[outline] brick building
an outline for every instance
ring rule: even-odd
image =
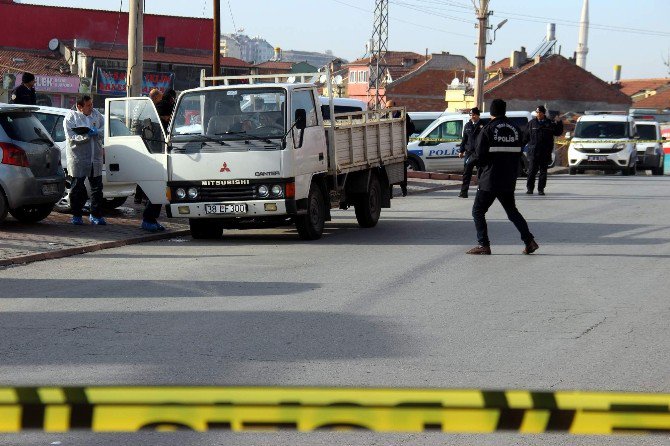
[[[395,80],[387,86],[386,93],[387,99],[392,99],[400,106],[405,106],[408,111],[443,111],[446,107],[444,91],[455,79],[465,79],[474,75],[475,66],[466,58],[461,55],[454,55],[447,53],[431,54],[428,59],[414,67],[411,71]]]
[[[386,90],[379,93],[387,99],[392,99],[400,106],[404,106],[410,111],[441,111],[445,109],[444,90],[455,78],[469,77],[473,75],[474,65],[463,56],[450,54],[446,52],[425,56],[411,52],[391,52],[386,53],[385,59],[388,67],[388,76]],[[346,65],[348,72],[347,93],[348,97],[367,101],[376,93],[373,88],[369,90],[370,66],[374,66],[375,62],[368,59],[360,59]]]
[[[570,111],[582,113],[586,110],[627,110],[632,104],[631,98],[620,91],[618,87],[608,83],[589,72],[579,67],[572,61],[558,54],[529,60],[521,53],[519,59],[506,59],[490,66],[487,70],[490,76],[485,84],[484,100],[486,104],[495,98],[501,98],[507,101],[509,110],[533,110],[539,104],[546,104],[548,109],[564,112]]]
[[[82,92],[89,92],[93,95],[96,106],[100,106],[111,90],[100,87],[100,78],[120,80],[114,91],[115,96],[124,94],[127,56],[128,13],[123,12],[37,5],[16,3],[12,0],[0,0],[0,15],[3,25],[3,32],[0,36],[0,50],[19,52],[1,64],[0,71],[3,81],[0,85],[0,100],[7,98],[10,82],[4,82],[24,71],[30,71],[28,64],[19,62],[23,53],[28,58],[40,57],[48,60],[49,64],[58,59],[57,72],[61,77],[77,77]],[[145,81],[143,88],[153,86],[149,80],[156,79],[168,80],[157,85],[162,89],[170,87],[181,90],[198,86],[202,68],[211,76],[212,68],[211,35],[213,24],[211,19],[144,14],[143,35],[145,46],[143,72]],[[72,83],[60,82],[55,73],[42,84],[38,83],[36,90],[41,93],[46,105],[70,107]],[[223,57],[221,61],[221,74],[226,75],[250,74],[251,65],[239,59]],[[43,90],[45,83],[67,85],[67,90]]]

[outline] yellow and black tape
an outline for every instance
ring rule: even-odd
[[[618,144],[616,143],[628,142],[623,140],[582,140],[576,141],[564,139],[557,139],[553,142],[560,145],[573,143],[578,144]],[[462,139],[454,139],[432,138],[424,138],[414,137],[409,139],[410,142],[416,141],[425,142],[447,143],[452,142],[457,142],[461,143]],[[638,144],[655,143],[667,143],[663,140],[635,140],[634,143]]]
[[[493,391],[469,390],[242,387],[18,387],[0,389],[0,432],[6,433],[33,430],[52,432],[83,430],[98,432],[133,432],[143,430],[185,430],[202,431],[221,429],[236,431],[289,429],[299,431],[360,429],[382,432],[414,432],[429,431],[483,433],[510,431],[525,433],[561,432],[576,434],[670,433],[670,394],[658,394],[583,392],[537,392],[522,390]]]

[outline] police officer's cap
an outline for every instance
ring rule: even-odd
[[[24,84],[32,82],[34,79],[35,81],[35,77],[32,73],[26,72],[22,74],[22,83]]]

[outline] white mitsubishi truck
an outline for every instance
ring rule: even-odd
[[[353,207],[360,227],[372,227],[377,224],[381,209],[390,207],[392,186],[406,181],[404,165],[406,158],[405,112],[402,108],[335,114],[331,94],[330,109],[333,120],[324,120],[315,83],[324,73],[306,74],[247,76],[204,78],[202,82],[215,81],[219,86],[202,87],[183,92],[179,97],[167,133],[163,130],[154,105],[148,98],[107,99],[105,117],[126,125],[105,125],[106,168],[109,182],[136,182],[153,203],[166,205],[168,217],[188,217],[193,239],[221,238],[223,229],[273,227],[295,224],[301,239],[312,240],[321,238],[325,222],[331,220],[331,210]]]

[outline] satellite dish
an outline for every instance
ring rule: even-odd
[[[340,74],[336,75],[334,80],[336,85],[341,85],[343,81],[343,78]]]
[[[58,50],[60,42],[59,41],[57,38],[54,38],[50,40],[48,44],[48,48],[52,51],[54,51]]]

